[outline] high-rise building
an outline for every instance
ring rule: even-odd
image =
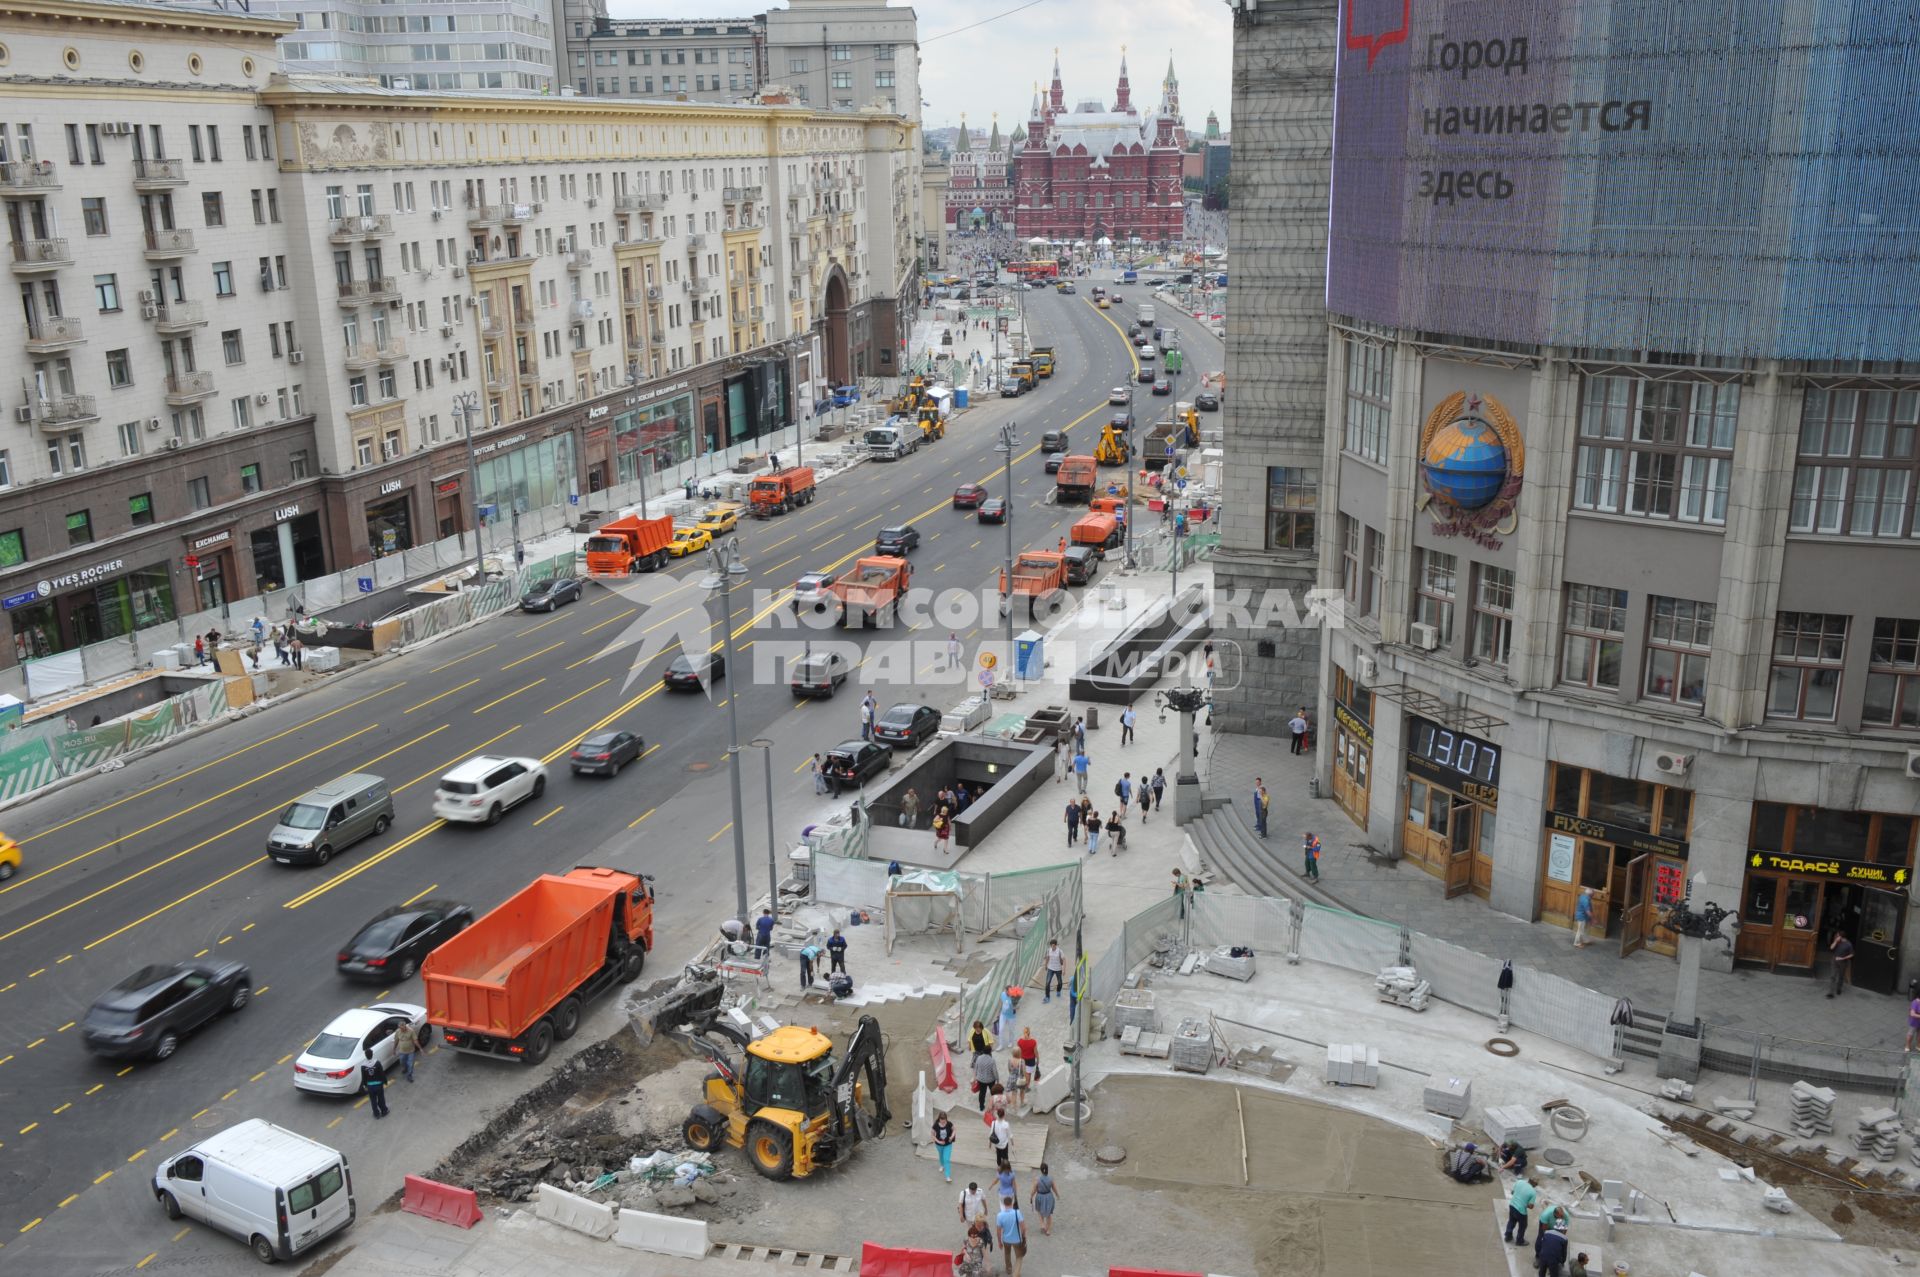
[[[1095,99],[1068,109],[1056,51],[1052,80],[1046,92],[1035,94],[1022,148],[1015,157],[1014,219],[1020,236],[1057,239],[1161,242],[1179,239],[1183,223],[1182,160],[1187,134],[1179,112],[1178,85],[1170,62],[1156,107],[1143,111],[1133,103],[1124,52],[1111,110]]]
[[[248,0],[246,8],[257,16],[287,19],[299,28],[281,39],[278,60],[287,72],[370,77],[383,86],[429,91],[510,90],[552,92],[567,80],[556,78],[555,0],[503,0],[483,6],[448,5],[442,0]]]
[[[1807,972],[1841,933],[1855,944],[1854,982],[1892,992],[1920,971],[1920,948],[1907,933],[1920,807],[1920,309],[1920,245],[1895,175],[1920,170],[1904,67],[1920,50],[1911,28],[1876,24],[1874,3],[1691,4],[1654,36],[1617,0],[1514,3],[1412,9],[1410,24],[1374,32],[1337,24],[1335,4],[1245,5],[1236,17],[1235,186],[1226,440],[1229,493],[1217,588],[1320,585],[1340,623],[1323,631],[1242,626],[1216,715],[1230,725],[1272,730],[1297,705],[1318,706],[1318,778],[1353,824],[1347,837],[1429,870],[1436,894],[1478,894],[1507,914],[1565,924],[1590,890],[1595,932],[1616,952],[1676,949],[1661,912],[1688,892],[1735,914],[1734,960],[1769,970]]]
[[[548,506],[791,427],[830,386],[894,371],[915,288],[919,193],[917,129],[897,115],[824,113],[793,104],[642,103],[496,92],[420,93],[331,77],[275,74],[275,44],[290,24],[234,11],[106,0],[59,0],[0,20],[0,44],[19,65],[65,66],[63,78],[15,95],[0,137],[0,189],[21,305],[0,328],[20,355],[18,384],[4,402],[14,429],[0,444],[0,596],[12,644],[0,644],[0,666],[117,638],[470,529],[471,509]],[[472,394],[477,487],[454,397]]]

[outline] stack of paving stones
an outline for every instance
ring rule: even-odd
[[[1255,975],[1255,962],[1251,948],[1242,956],[1235,956],[1232,951],[1236,946],[1220,946],[1205,955],[1202,960],[1205,969],[1211,973],[1244,982],[1250,980]]]
[[[1208,1022],[1201,1019],[1186,1019],[1181,1022],[1172,1037],[1170,1060],[1171,1066],[1178,1070],[1203,1074],[1209,1072],[1214,1056],[1214,1042],[1212,1030]]]
[[[1155,1058],[1169,1058],[1172,1040],[1170,1035],[1142,1030],[1138,1025],[1129,1025],[1120,1032],[1120,1053]]]
[[[1525,1148],[1538,1148],[1542,1143],[1540,1122],[1534,1113],[1522,1105],[1488,1106],[1484,1111],[1483,1127],[1494,1144],[1516,1143]]]
[[[1424,1011],[1430,1001],[1431,983],[1420,979],[1415,968],[1407,966],[1392,966],[1384,969],[1376,976],[1375,985],[1379,1000],[1407,1007],[1417,1012]]]
[[[1429,1078],[1423,1089],[1423,1109],[1457,1119],[1465,1119],[1471,1106],[1471,1079],[1436,1074]]]
[[[1803,1138],[1810,1139],[1819,1135],[1833,1133],[1832,1108],[1836,1097],[1833,1089],[1815,1087],[1801,1079],[1794,1084],[1790,1093],[1790,1126],[1794,1133]]]
[[[1375,1087],[1379,1086],[1379,1053],[1377,1048],[1356,1044],[1328,1044],[1326,1082],[1335,1085]]]
[[[1157,1030],[1156,993],[1147,989],[1124,989],[1117,994],[1114,1000],[1109,1022],[1117,1036],[1130,1027],[1136,1027],[1143,1033],[1151,1033]]]
[[[1858,1115],[1856,1126],[1849,1137],[1855,1148],[1863,1154],[1870,1154],[1876,1161],[1885,1163],[1896,1160],[1902,1127],[1897,1111],[1890,1108],[1879,1108],[1864,1111]]]

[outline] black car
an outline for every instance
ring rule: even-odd
[[[886,771],[891,753],[886,747],[873,741],[851,740],[842,743],[826,753],[824,760],[824,770],[829,788],[836,796],[843,788],[856,788],[872,777]]]
[[[1110,424],[1115,430],[1123,433],[1130,432],[1134,426],[1134,419],[1132,413],[1123,411],[1110,414]]]
[[[1151,393],[1156,396],[1171,395],[1171,384],[1168,378],[1163,376],[1152,382]]]
[[[1156,369],[1150,361],[1143,361],[1137,378],[1138,382],[1145,384],[1152,383],[1156,378],[1158,374]]]
[[[909,525],[882,528],[876,535],[875,555],[905,556],[919,545],[921,539],[918,530]]]
[[[1220,401],[1218,395],[1212,390],[1203,390],[1195,395],[1194,403],[1196,408],[1203,411],[1218,411],[1220,407]]]
[[[379,981],[402,980],[412,977],[427,954],[471,924],[474,916],[471,906],[450,900],[426,900],[387,908],[363,925],[337,954],[336,965],[339,974],[350,978]]]
[[[598,732],[583,739],[570,753],[570,766],[575,774],[592,773],[615,776],[621,767],[640,758],[645,748],[643,739],[633,733],[615,730]]]
[[[1046,474],[1056,474],[1068,455],[1065,450],[1050,452],[1045,459],[1044,469]]]
[[[711,652],[692,657],[684,653],[675,656],[670,662],[663,677],[663,684],[668,689],[700,690],[725,675],[725,658],[720,653]]]
[[[223,1012],[242,1010],[252,996],[250,968],[237,962],[192,961],[166,966],[148,966],[125,978],[96,1000],[82,1019],[82,1043],[95,1054],[118,1059],[141,1057],[163,1060],[172,1055],[185,1035]]]
[[[937,709],[929,705],[904,703],[892,706],[876,720],[873,730],[874,739],[888,745],[916,749],[940,730],[941,714]]]
[[[1040,444],[1042,450],[1049,453],[1068,451],[1071,446],[1067,432],[1063,430],[1049,430],[1043,434]]]
[[[1097,572],[1102,556],[1097,549],[1084,545],[1069,546],[1064,555],[1067,581],[1070,585],[1083,585],[1089,582]]]
[[[1019,397],[1024,393],[1025,387],[1022,381],[1017,378],[1011,378],[1002,383],[999,397],[1008,398]]]
[[[979,523],[1005,523],[1007,518],[1007,504],[1005,499],[1000,497],[990,497],[983,501],[978,508],[976,517]]]
[[[565,576],[557,576],[537,585],[525,593],[520,601],[521,609],[528,612],[551,611],[564,604],[576,601],[582,596],[583,584],[579,579]]]

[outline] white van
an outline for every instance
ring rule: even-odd
[[[299,1255],[353,1222],[357,1212],[347,1160],[338,1151],[261,1119],[248,1119],[159,1162],[153,1181],[154,1194],[169,1219],[190,1218],[204,1222],[247,1243],[258,1260],[269,1264]]]

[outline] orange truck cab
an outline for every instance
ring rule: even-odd
[[[831,588],[840,601],[841,625],[863,628],[870,619],[876,625],[890,625],[897,616],[899,601],[909,587],[912,567],[904,557],[881,555],[859,558],[851,570],[840,577]]]
[[[673,536],[673,521],[668,515],[645,520],[636,516],[628,516],[605,525],[587,539],[584,549],[588,577],[624,577],[636,572],[652,572],[664,566],[668,558],[667,547]]]
[[[1027,551],[1020,554],[1013,563],[1011,598],[1016,604],[1023,600],[1030,607],[1037,601],[1061,589],[1066,584],[1066,565],[1064,553],[1057,551]],[[1009,596],[1007,573],[1003,568],[1000,574],[1000,591],[1003,597]]]
[[[811,467],[791,466],[756,477],[749,486],[750,511],[757,517],[766,517],[787,512],[810,503],[815,495],[815,472]]]
[[[653,942],[653,891],[648,877],[609,868],[579,866],[564,875],[544,874],[428,954],[421,968],[429,1019],[450,1049],[538,1064],[557,1042],[570,1038],[579,1028],[583,1004],[614,986],[637,980]]]
[[[1082,503],[1091,500],[1097,478],[1097,461],[1092,455],[1070,455],[1063,459],[1056,475],[1056,501],[1062,504]]]
[[[1125,516],[1121,512],[1125,510],[1128,498],[1124,495],[1116,496],[1104,495],[1090,499],[1088,504],[1090,513],[1110,515],[1123,524]]]
[[[1124,533],[1120,523],[1110,514],[1089,514],[1076,522],[1071,528],[1070,539],[1072,544],[1086,546],[1103,552],[1117,547],[1123,543]]]

